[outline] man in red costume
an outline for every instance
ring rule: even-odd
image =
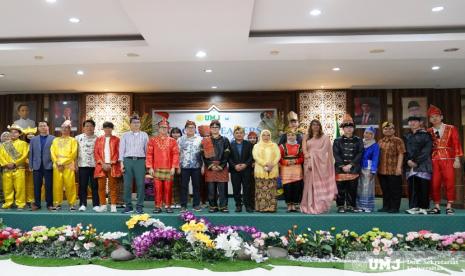
[[[434,203],[436,206],[427,213],[432,214],[440,214],[441,184],[444,184],[447,199],[446,214],[453,214],[454,212],[452,205],[455,199],[455,176],[454,169],[460,168],[460,158],[463,154],[458,132],[455,126],[442,123],[443,117],[441,110],[434,105],[430,105],[427,113],[432,126],[428,131],[431,134],[433,143],[432,156],[432,165],[433,169],[431,185],[431,196]]]
[[[159,134],[149,140],[147,147],[146,164],[147,169],[150,175],[154,177],[155,193],[155,206],[154,213],[160,213],[163,202],[165,205],[165,211],[168,213],[173,213],[173,210],[171,209],[173,177],[177,168],[179,168],[179,149],[176,140],[168,135],[169,123],[164,119],[158,123],[159,129]]]

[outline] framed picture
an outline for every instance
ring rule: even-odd
[[[33,101],[14,101],[13,104],[13,112],[12,116],[14,124],[18,125],[22,128],[32,128],[36,127],[37,102]]]
[[[78,130],[79,122],[79,106],[78,101],[63,101],[55,101],[53,104],[51,113],[52,117],[53,125],[55,127],[55,131],[60,131],[61,126],[65,120],[70,120],[72,126],[70,130],[74,132]]]
[[[426,128],[427,121],[426,118],[428,104],[427,101],[427,97],[404,97],[406,98],[402,98],[402,127],[404,128],[408,128],[408,118],[411,116],[418,116],[422,118],[422,122],[424,123]]]
[[[366,128],[370,126],[377,128],[379,127],[381,114],[380,107],[380,101],[379,97],[354,97],[354,122],[357,128]]]

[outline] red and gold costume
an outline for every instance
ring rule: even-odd
[[[432,165],[433,169],[431,185],[431,196],[434,203],[439,203],[441,198],[441,184],[443,184],[445,188],[447,201],[452,203],[455,199],[455,182],[454,161],[464,155],[462,149],[457,128],[455,126],[442,123],[440,128],[438,129],[432,127],[427,130],[431,134],[433,142],[432,157]],[[441,110],[434,106],[432,104],[428,110],[428,116],[437,115],[442,115]]]
[[[155,208],[161,208],[163,202],[168,209],[172,203],[172,195],[173,175],[170,170],[179,168],[179,149],[175,139],[166,135],[157,135],[149,140],[147,147],[146,160],[146,165],[147,169],[154,169],[155,201]],[[166,125],[168,128],[168,123],[164,120],[158,124],[161,125]]]
[[[94,156],[96,163],[94,173],[94,177],[98,179],[99,193],[99,201],[101,206],[107,204],[106,197],[106,180],[108,177],[108,182],[110,194],[111,204],[116,205],[117,204],[118,190],[118,179],[122,174],[121,165],[119,161],[119,146],[120,140],[118,137],[111,135],[109,140],[110,160],[105,160],[105,152],[106,136],[102,135],[96,139],[94,150]],[[105,164],[110,165],[111,169],[108,171],[104,171],[103,166]]]
[[[304,161],[304,158],[302,150],[301,145],[297,143],[295,144],[290,144],[286,143],[279,146],[281,154],[280,165],[280,174],[283,185],[295,182],[303,179],[302,165]],[[295,163],[290,164],[291,159]]]

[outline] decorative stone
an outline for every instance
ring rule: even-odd
[[[119,246],[118,248],[114,250],[111,254],[111,258],[116,261],[126,261],[134,259],[135,257],[132,253],[126,250],[123,246]]]
[[[250,260],[251,258],[250,254],[248,254],[245,252],[245,248],[243,247],[240,248],[240,249],[236,251],[236,259],[241,260]]]
[[[270,258],[278,259],[287,258],[288,256],[288,251],[285,249],[277,247],[275,247],[270,246],[267,250],[267,256]]]

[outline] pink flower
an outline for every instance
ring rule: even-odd
[[[456,241],[457,244],[463,244],[464,240],[462,238],[458,238]]]
[[[421,235],[424,235],[432,232],[428,231],[429,230],[421,230],[417,232]]]

